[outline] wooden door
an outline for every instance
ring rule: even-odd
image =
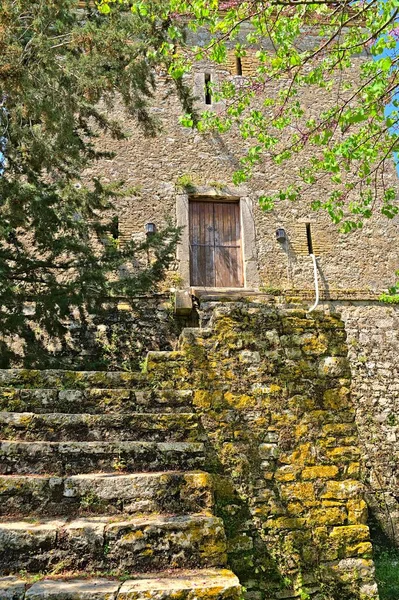
[[[191,201],[190,206],[189,222],[190,236],[190,255],[191,285],[205,287],[243,287],[243,281],[240,216],[239,203],[238,202]]]

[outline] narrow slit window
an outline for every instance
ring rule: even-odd
[[[111,235],[115,240],[119,239],[119,221],[118,216],[115,216],[112,218],[110,230]]]
[[[311,224],[307,222],[306,227],[306,233],[308,250],[309,254],[313,254],[313,245],[311,228]]]
[[[242,76],[242,63],[241,58],[237,56],[236,59],[236,75],[241,76]]]
[[[205,104],[210,105],[212,104],[211,87],[211,74],[209,73],[205,73],[204,77],[205,95]]]

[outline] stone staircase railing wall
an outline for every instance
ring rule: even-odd
[[[147,369],[154,386],[194,389],[193,400],[209,438],[212,451],[207,458],[213,472],[228,475],[229,485],[221,478],[217,508],[225,523],[228,536],[229,564],[252,598],[271,598],[370,599],[377,598],[361,468],[361,453],[350,391],[350,376],[344,324],[338,317],[315,312],[310,316],[302,309],[289,309],[249,301],[202,304],[202,315],[208,326],[203,329],[185,329],[181,337],[180,350],[173,353],[149,353]],[[229,501],[228,489],[236,491]]]

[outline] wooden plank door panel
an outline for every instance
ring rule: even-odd
[[[240,222],[240,213],[238,203],[194,201],[190,203],[189,220],[190,254],[191,284],[195,286],[208,287],[242,287],[243,279]]]
[[[228,248],[220,247],[215,249],[215,275],[216,283],[215,287],[230,287],[234,288],[238,287],[242,287],[241,252],[241,248]]]
[[[242,272],[240,218],[239,203],[214,203],[215,243],[215,273],[216,287],[242,287],[243,283]]]
[[[214,246],[214,229],[213,225],[214,217],[214,213],[212,203],[202,202],[190,202],[190,252],[191,274],[191,284],[203,287],[215,287]]]

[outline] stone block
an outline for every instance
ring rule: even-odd
[[[197,598],[206,598],[210,600],[240,600],[242,592],[238,578],[229,570],[204,569],[200,571],[188,571],[164,573],[133,580],[129,580],[121,585],[117,600],[141,600],[145,598],[149,600],[193,600]]]
[[[116,600],[120,582],[103,579],[89,578],[90,579],[60,580],[46,580],[33,584],[26,593],[25,600]]]
[[[351,462],[360,458],[361,454],[361,450],[357,447],[353,446],[339,446],[334,448],[326,450],[326,457],[333,462],[341,464],[347,462]]]
[[[316,500],[314,487],[311,482],[295,482],[297,483],[287,484],[281,485],[281,495],[283,499],[292,501],[293,500],[297,500],[308,506],[313,506]]]
[[[176,316],[186,316],[190,315],[193,309],[193,302],[191,293],[187,290],[177,290],[175,293],[175,299],[174,308]]]
[[[320,496],[323,499],[330,499],[347,500],[355,498],[359,498],[362,494],[364,490],[364,486],[359,481],[353,480],[347,480],[343,481],[327,481],[323,490]]]
[[[219,518],[200,515],[192,515],[185,517],[168,517],[152,515],[147,517],[111,523],[107,526],[105,536],[105,544],[108,549],[106,559],[109,566],[122,570],[131,569],[142,571],[170,568],[192,568],[198,566],[213,566],[226,564],[226,541],[224,532],[223,523]]]
[[[286,482],[295,481],[299,472],[300,472],[300,467],[296,467],[293,465],[286,465],[275,471],[274,476],[274,480],[281,482]]]
[[[69,556],[74,556],[77,564],[81,563],[86,564],[93,560],[98,560],[102,555],[104,544],[104,532],[108,519],[103,517],[90,517],[77,519],[65,525],[59,536],[60,547],[67,551]]]
[[[0,596],[1,600],[24,600],[26,586],[25,582],[17,577],[11,576],[6,577],[0,577]]]
[[[344,525],[346,518],[346,512],[344,508],[334,507],[330,507],[328,508],[324,508],[314,509],[309,512],[308,518],[308,522],[309,526],[331,526]]]
[[[347,505],[348,515],[348,524],[352,525],[359,524],[367,524],[368,510],[366,502],[362,499],[354,499],[348,501]]]
[[[346,377],[350,374],[349,363],[347,358],[342,357],[330,356],[331,357],[326,357],[320,360],[318,372],[321,377],[332,378]]]
[[[318,465],[320,466],[305,467],[301,474],[303,480],[311,480],[328,479],[332,479],[338,475],[339,471],[338,467],[334,465]]]
[[[360,558],[345,558],[330,566],[330,568],[335,578],[336,578],[345,583],[361,582],[361,581],[373,583],[374,571],[374,565],[372,560]]]
[[[369,541],[370,532],[368,526],[364,525],[346,525],[348,526],[336,527],[333,528],[330,534],[330,540],[335,541],[340,545],[347,545],[365,541]]]

